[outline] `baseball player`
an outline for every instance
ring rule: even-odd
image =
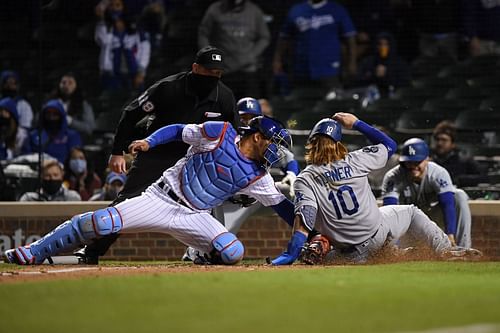
[[[235,130],[228,122],[207,122],[201,125],[186,125],[176,124],[163,127],[145,139],[132,142],[129,148],[130,152],[146,151],[156,146],[177,140],[181,140],[190,145],[187,154],[172,167],[164,171],[163,175],[141,195],[124,201],[114,206],[74,216],[41,239],[29,245],[9,250],[5,253],[8,262],[20,264],[41,264],[45,259],[58,253],[68,251],[85,242],[113,233],[160,232],[167,233],[189,246],[207,253],[206,259],[215,264],[235,264],[244,256],[244,248],[241,242],[210,214],[212,208],[219,205],[235,193],[244,193],[256,198],[260,202],[272,208],[291,225],[293,221],[293,205],[274,185],[273,179],[266,170],[280,159],[279,149],[292,143],[290,135],[278,121],[267,117],[257,117],[250,122],[249,126],[240,127],[242,134],[240,141]]]
[[[346,113],[337,113],[332,117],[319,121],[311,131],[306,148],[306,161],[308,165],[299,175],[295,183],[295,217],[293,234],[286,251],[270,263],[274,265],[292,264],[298,257],[310,231],[314,228],[334,246],[334,257],[350,260],[357,263],[365,262],[369,256],[381,248],[387,243],[394,242],[406,232],[424,241],[435,251],[439,253],[449,250],[452,246],[450,241],[440,228],[419,209],[413,205],[387,206],[379,208],[368,182],[367,175],[370,171],[383,167],[397,147],[396,142],[382,132],[360,120],[356,116]],[[349,153],[341,141],[341,126],[350,129],[354,128],[366,136],[374,144]]]
[[[249,216],[258,210],[262,206],[259,204],[254,204],[256,199],[241,195],[232,198],[224,204],[224,217],[225,225],[229,231],[235,234],[240,230],[241,226]],[[282,170],[287,175],[280,181],[275,184],[281,191],[290,191],[290,194],[293,198],[293,184],[297,175],[300,171],[298,163],[294,158],[293,154],[289,149],[285,148],[281,150],[283,157],[278,161],[274,167]],[[250,97],[240,99],[237,103],[237,109],[239,113],[241,123],[247,125],[254,118],[263,115],[261,109],[260,103],[255,99]]]
[[[230,121],[235,128],[239,125],[238,114],[235,109],[235,100],[232,92],[220,79],[223,74],[226,58],[222,51],[214,47],[208,46],[199,50],[189,72],[181,72],[162,79],[155,83],[136,99],[124,107],[123,113],[117,128],[109,164],[110,170],[117,173],[127,173],[127,180],[123,189],[111,205],[115,205],[120,202],[139,195],[152,183],[159,178],[164,170],[172,166],[187,153],[188,145],[182,142],[172,142],[137,154],[130,169],[126,171],[126,164],[123,152],[127,150],[130,143],[134,140],[151,134],[160,128],[171,124],[182,123],[187,124],[194,123],[198,124],[208,121]],[[75,253],[84,264],[97,264],[99,256],[104,255],[108,249],[116,240],[119,234],[115,233],[98,239],[90,243],[83,249]],[[138,134],[138,130],[145,132]]]
[[[444,222],[445,231],[452,243],[464,247],[471,247],[471,215],[467,195],[463,190],[455,188],[447,170],[441,166],[429,160],[429,147],[422,139],[414,138],[405,141],[399,160],[401,164],[388,171],[384,177],[382,188],[383,205],[414,204],[428,214],[437,222]]]

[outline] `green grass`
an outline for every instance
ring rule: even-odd
[[[500,323],[500,263],[432,262],[415,262],[386,265],[333,267],[315,269],[283,269],[212,272],[199,271],[190,273],[95,277],[89,277],[78,280],[61,280],[0,284],[0,326],[2,332],[180,332],[364,332],[401,332],[443,327],[453,327],[483,323]]]

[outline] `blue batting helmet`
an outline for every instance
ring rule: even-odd
[[[261,110],[260,103],[254,98],[248,97],[244,97],[246,98],[241,98],[237,103],[237,109],[240,115],[243,114],[250,114],[256,116],[262,116],[262,112]]]
[[[419,162],[425,160],[429,155],[429,148],[425,141],[419,138],[411,138],[404,142],[401,152],[399,160],[401,162],[411,161],[414,162]]]
[[[342,128],[340,124],[336,121],[330,118],[325,118],[316,123],[316,124],[311,131],[309,135],[308,140],[310,140],[313,136],[318,135],[323,135],[328,137],[332,139],[337,142],[341,140],[342,134]]]
[[[259,116],[250,120],[248,126],[243,126],[239,128],[243,135],[258,132],[262,133],[266,139],[271,141],[264,155],[265,165],[266,168],[270,168],[281,159],[285,156],[281,151],[284,148],[288,148],[292,146],[292,139],[288,131],[285,129],[283,124],[277,120],[273,118],[265,116]]]

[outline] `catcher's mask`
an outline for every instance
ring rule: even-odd
[[[285,148],[290,148],[292,145],[292,139],[288,131],[284,127],[282,123],[273,118],[265,116],[259,116],[250,120],[248,126],[239,127],[240,132],[244,135],[260,132],[266,139],[271,141],[264,154],[264,167],[268,170],[276,163],[284,157],[284,153],[281,151]]]
[[[323,135],[328,137],[332,139],[337,142],[341,140],[342,134],[342,129],[340,124],[336,121],[330,118],[325,118],[316,123],[316,124],[311,131],[309,135],[308,140],[310,140],[313,136],[318,135]]]

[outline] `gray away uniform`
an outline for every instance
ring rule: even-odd
[[[302,214],[302,219],[309,230],[315,229],[328,238],[344,257],[355,262],[364,262],[368,256],[381,248],[387,242],[395,241],[407,233],[429,245],[433,250],[439,253],[452,247],[445,233],[419,209],[412,205],[399,205],[387,206],[379,208],[370,188],[367,176],[369,172],[383,167],[388,160],[388,149],[382,144],[368,146],[350,153],[344,159],[328,165],[309,165],[300,174],[295,183],[296,198],[295,203],[295,214]],[[312,209],[306,206],[311,206],[317,210],[315,219],[307,218]]]
[[[456,189],[447,170],[441,166],[431,161],[427,166],[422,182],[419,184],[413,182],[404,168],[399,165],[388,171],[384,178],[382,188],[382,198],[393,197],[401,204],[414,204],[428,214],[433,220],[437,221],[440,225],[444,225],[444,217],[440,206],[438,203],[438,195],[442,193],[449,192],[454,193],[455,204],[457,215],[457,228],[456,237],[457,245],[468,248],[471,247],[471,215],[467,195],[462,189]]]

